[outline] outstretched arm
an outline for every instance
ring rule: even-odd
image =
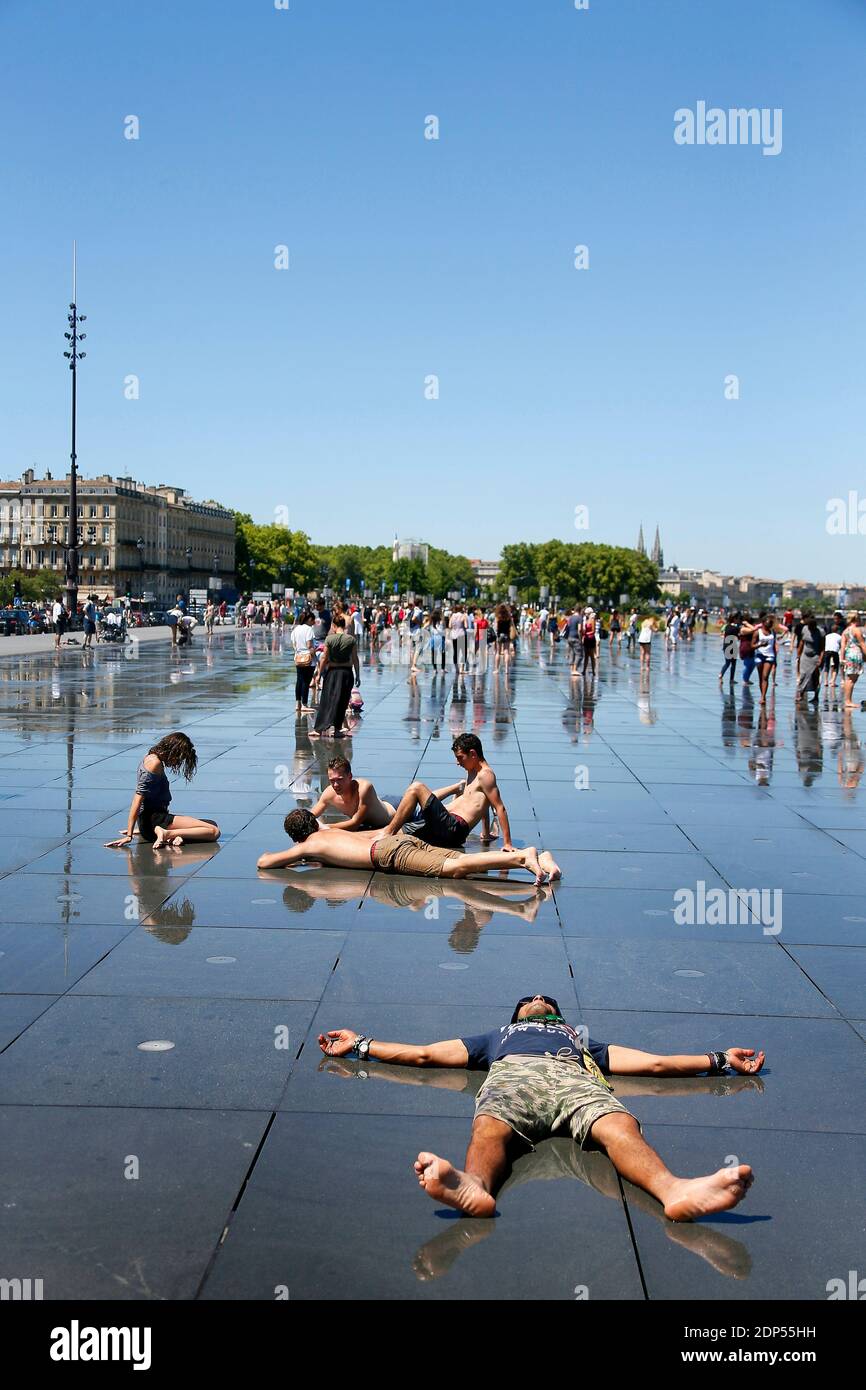
[[[710,1055],[706,1053],[694,1055],[657,1055],[612,1044],[609,1049],[610,1074],[630,1075],[690,1076],[712,1071]],[[756,1073],[761,1070],[765,1059],[763,1051],[735,1047],[727,1049],[725,1054],[727,1065],[735,1071],[744,1074]]]
[[[300,863],[305,859],[306,853],[303,843],[286,850],[273,853],[264,853],[257,859],[257,869],[269,869],[285,867]]]
[[[398,1043],[371,1041],[368,1055],[376,1060],[412,1066],[466,1067],[468,1063],[468,1052],[462,1040],[455,1039],[421,1046]],[[329,1056],[343,1056],[353,1051],[357,1040],[362,1036],[352,1030],[338,1029],[319,1035],[318,1041],[322,1052]]]
[[[112,848],[121,847],[127,844],[133,839],[138,818],[143,802],[143,796],[139,793],[135,793],[132,799],[128,816],[127,829],[121,837],[110,842],[106,842],[104,846]]]

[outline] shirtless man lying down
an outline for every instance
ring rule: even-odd
[[[493,870],[526,868],[537,885],[561,878],[561,871],[549,851],[537,851],[534,847],[469,854],[432,846],[408,834],[390,835],[381,830],[347,831],[321,825],[309,811],[299,809],[287,814],[284,824],[286,832],[295,843],[295,848],[259,856],[257,863],[259,869],[283,868],[313,861],[329,867],[362,869],[435,878],[463,878]]]

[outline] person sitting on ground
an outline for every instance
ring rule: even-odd
[[[466,774],[465,779],[434,791],[421,781],[413,781],[405,792],[387,829],[389,836],[401,831],[439,848],[460,849],[477,822],[484,820],[483,841],[490,840],[489,817],[493,813],[503,835],[503,853],[512,850],[509,819],[498,788],[495,774],[485,759],[481,742],[477,735],[464,733],[453,739],[452,750],[457,761]],[[454,798],[447,807],[443,803],[446,796]]]
[[[326,1056],[343,1056],[354,1051],[360,1058],[413,1066],[490,1068],[479,1094],[464,1171],[432,1152],[420,1151],[414,1165],[420,1187],[433,1199],[472,1217],[492,1217],[496,1210],[496,1193],[508,1173],[510,1148],[518,1140],[529,1146],[564,1130],[583,1148],[590,1141],[606,1152],[618,1174],[662,1202],[665,1214],[671,1221],[688,1221],[737,1206],[754,1181],[750,1166],[738,1163],[699,1178],[676,1178],[642,1136],[640,1124],[613,1095],[605,1074],[676,1076],[722,1073],[728,1068],[741,1073],[757,1073],[764,1064],[764,1053],[740,1047],[694,1055],[659,1056],[613,1044],[600,1044],[565,1022],[556,999],[542,994],[520,998],[508,1024],[487,1033],[420,1046],[376,1041],[345,1028],[318,1035],[319,1046]]]
[[[358,830],[349,832],[321,825],[308,810],[297,809],[287,815],[284,822],[285,831],[295,843],[295,848],[261,855],[257,862],[258,869],[274,869],[299,865],[305,862],[316,862],[327,867],[352,868],[426,877],[462,878],[495,870],[528,869],[538,886],[559,879],[562,873],[549,851],[539,851],[533,847],[470,854],[432,846],[418,838],[407,834],[392,835],[382,830]]]
[[[137,822],[140,837],[153,845],[155,851],[163,848],[180,849],[185,842],[218,840],[220,831],[216,822],[195,817],[172,815],[168,809],[172,796],[166,769],[180,771],[186,782],[190,781],[197,768],[197,753],[191,740],[183,732],[172,732],[153,746],[139,765],[135,792],[129,810],[127,829],[118,839],[106,843],[105,848],[123,847],[133,839]]]
[[[329,787],[322,792],[316,804],[310,809],[313,816],[320,818],[328,808],[332,808],[342,812],[345,818],[329,823],[332,828],[348,831],[367,829],[384,829],[395,813],[392,803],[380,799],[372,782],[368,779],[354,778],[350,761],[343,756],[334,756],[327,764]]]

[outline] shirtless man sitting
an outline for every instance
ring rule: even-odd
[[[349,831],[364,829],[381,829],[386,827],[395,813],[393,805],[380,799],[372,782],[368,779],[353,777],[350,763],[345,757],[337,756],[328,761],[328,774],[329,788],[322,792],[317,802],[311,809],[311,814],[319,819],[327,809],[332,808],[342,812],[345,818],[329,823],[331,828]]]
[[[466,773],[465,779],[434,791],[418,780],[410,784],[386,830],[388,835],[395,835],[400,831],[434,846],[447,849],[460,849],[473,828],[484,817],[484,839],[489,841],[488,819],[492,811],[501,828],[503,839],[502,853],[513,853],[508,816],[501,797],[494,772],[484,758],[481,741],[476,735],[463,733],[454,739],[452,749],[457,762]],[[447,807],[443,803],[444,797],[454,797]],[[419,807],[422,815],[415,817]]]
[[[534,847],[467,854],[433,846],[411,835],[391,835],[381,829],[348,832],[320,824],[309,811],[298,809],[285,816],[284,828],[295,844],[293,849],[260,855],[257,864],[258,869],[273,869],[293,866],[312,861],[328,867],[360,869],[435,878],[463,878],[493,870],[528,869],[537,885],[561,878],[561,871],[549,851],[537,851]]]

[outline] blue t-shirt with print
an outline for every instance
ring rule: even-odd
[[[468,1068],[489,1068],[493,1063],[509,1055],[536,1056],[540,1057],[549,1054],[580,1059],[585,1050],[604,1073],[609,1071],[608,1045],[589,1038],[584,1043],[576,1029],[564,1022],[553,1024],[526,1019],[503,1026],[488,1033],[462,1038],[469,1057]]]

